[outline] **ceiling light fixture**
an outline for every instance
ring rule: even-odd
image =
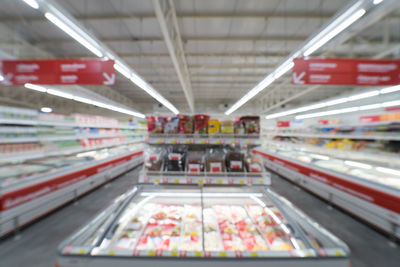
[[[48,107],[43,107],[39,110],[42,110],[40,111],[46,113],[50,113],[54,110],[52,108]]]
[[[394,100],[396,101],[391,101],[382,103],[378,103],[374,104],[361,106],[357,107],[352,107],[340,109],[325,111],[307,114],[299,115],[295,117],[296,120],[303,119],[318,117],[325,116],[347,113],[365,110],[377,109],[380,108],[385,107],[400,106],[400,100]]]
[[[97,56],[106,59],[111,59],[115,61],[114,68],[118,72],[131,81],[137,86],[149,94],[174,113],[178,114],[179,112],[171,103],[160,94],[149,84],[143,79],[131,68],[111,50],[104,44],[89,32],[77,21],[74,18],[70,13],[57,3],[48,1],[40,1],[40,9],[44,14],[47,19]]]
[[[29,83],[25,83],[27,84],[24,84],[24,88],[25,87],[29,89],[34,90],[41,92],[47,92],[47,88],[46,88],[42,86],[37,85]]]
[[[388,87],[378,90],[370,91],[354,95],[347,97],[336,99],[325,102],[310,105],[285,111],[272,114],[265,116],[266,119],[272,119],[286,116],[303,112],[320,108],[332,106],[344,103],[358,100],[368,98],[379,95],[384,94],[396,92],[400,91],[400,84],[395,86]],[[361,110],[371,109],[372,105],[361,106],[360,109]],[[373,104],[376,105],[378,104]]]
[[[384,1],[382,0],[373,0],[373,4],[376,5],[380,4],[380,3]]]
[[[102,57],[103,53],[97,48],[92,44],[90,42],[86,36],[86,38],[82,36],[77,32],[54,15],[50,12],[46,12],[44,15],[46,18],[62,30],[69,35],[78,42],[89,50],[98,57]]]
[[[39,7],[39,3],[38,5],[37,1],[33,0],[23,0],[26,4],[35,9],[38,9]]]
[[[51,88],[46,88],[46,87],[28,83],[27,82],[24,86],[29,89],[41,92],[50,94],[56,96],[72,100],[83,103],[92,105],[122,113],[134,116],[141,118],[145,118],[145,115],[141,113],[131,110],[125,108],[119,107],[101,102],[87,98],[67,93],[60,90],[58,90]]]
[[[317,35],[315,39],[317,40],[313,42],[314,39],[309,42],[313,44],[308,48],[307,48],[303,54],[305,56],[309,56],[331,40],[332,39],[360,18],[366,13],[366,9],[360,9],[353,14],[338,25],[336,26],[332,25],[332,27],[330,27],[330,31],[326,33],[322,36]]]
[[[326,26],[316,35],[312,39],[305,42],[300,49],[293,53],[281,64],[261,82],[253,88],[227,110],[224,114],[228,115],[238,109],[256,95],[293,68],[294,64],[293,59],[302,55],[305,56],[309,56],[347,28],[360,18],[366,13],[366,9],[359,9],[363,1],[357,1],[357,2],[332,21]],[[261,86],[261,85],[264,80],[269,81]]]

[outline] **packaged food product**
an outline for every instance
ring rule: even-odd
[[[153,130],[154,132],[156,126],[155,125],[156,118],[153,116],[148,116],[146,117],[148,130],[149,133],[153,133]]]
[[[193,119],[191,116],[179,114],[178,116],[179,118],[178,129],[178,133],[185,134],[192,134],[193,132]]]
[[[207,132],[208,121],[210,117],[208,115],[200,114],[196,114],[194,117],[194,133],[199,134],[206,134]]]
[[[247,155],[245,158],[245,163],[247,172],[262,172],[263,170],[263,161],[261,157],[257,155]]]
[[[246,133],[245,128],[244,122],[242,120],[238,119],[236,119],[234,123],[234,134],[239,135],[244,135]]]
[[[258,116],[245,116],[240,118],[240,120],[244,122],[245,127],[246,131],[246,134],[259,134],[260,130],[260,120]]]
[[[199,173],[204,172],[204,165],[205,153],[202,151],[189,151],[187,154],[187,164],[186,168],[187,172],[192,173]]]
[[[175,146],[173,147],[169,147],[168,150],[165,161],[165,170],[168,171],[184,171],[185,169],[185,158],[186,150],[184,146]]]
[[[218,133],[220,132],[220,128],[221,124],[219,120],[215,119],[212,119],[208,121],[208,134],[213,134]]]
[[[161,147],[149,147],[145,152],[145,162],[144,164],[147,169],[153,171],[160,171],[165,153],[165,150]]]
[[[154,118],[154,121],[152,121],[153,119],[150,119],[150,123],[154,123],[153,124],[151,127],[152,130],[151,133],[156,134],[158,134],[163,133],[164,127],[167,121],[165,117],[161,116],[156,116],[158,117],[152,117]],[[150,129],[149,127],[149,131],[150,133]]]
[[[179,117],[175,116],[177,117],[171,117],[167,119],[164,127],[164,133],[170,134],[174,134],[178,132],[178,129]]]
[[[232,152],[228,152],[226,156],[226,167],[228,172],[243,172],[244,170],[243,159],[244,161],[244,156],[242,153],[234,151],[230,151]]]
[[[231,120],[223,120],[225,121],[221,121],[221,133],[228,134],[233,134],[234,132],[234,122]]]
[[[216,149],[212,148],[207,151],[206,160],[206,168],[207,172],[217,173],[220,172],[225,172],[225,154],[223,150],[221,149]]]

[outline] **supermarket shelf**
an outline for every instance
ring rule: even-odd
[[[57,141],[71,140],[84,139],[95,139],[102,138],[119,137],[126,136],[124,137],[137,136],[139,135],[136,133],[129,134],[121,133],[114,133],[112,134],[88,134],[80,135],[58,136],[48,136],[38,137],[16,138],[5,138],[0,141],[0,143],[23,143],[36,142]]]
[[[299,144],[288,142],[267,140],[263,143],[266,145],[276,145],[293,148],[297,150],[310,152],[324,154],[332,155],[333,154],[337,157],[347,159],[359,160],[379,162],[384,163],[389,166],[400,166],[400,156],[394,153],[380,152],[376,151],[370,152],[372,151],[350,151],[335,149],[333,149],[316,146],[304,144]]]
[[[361,139],[382,140],[400,140],[400,135],[377,135],[379,134],[373,135],[369,135],[361,134],[357,135],[343,134],[318,134],[296,133],[269,133],[265,136],[271,137],[275,136],[292,137],[300,137],[321,138],[338,138],[357,139]]]
[[[310,191],[364,220],[399,239],[400,237],[400,231],[398,231],[400,224],[400,209],[397,203],[400,201],[398,189],[378,184],[367,180],[337,172],[308,163],[302,162],[279,154],[273,153],[264,148],[253,149],[253,153],[259,154],[265,158],[266,167],[276,172],[289,180]]]
[[[144,138],[139,140],[130,140],[122,142],[115,144],[110,144],[98,146],[82,147],[77,147],[58,150],[53,151],[49,151],[43,152],[43,151],[19,153],[14,155],[8,155],[0,156],[0,164],[5,163],[13,163],[22,162],[28,160],[36,159],[60,155],[67,155],[89,151],[112,147],[117,146],[129,144],[141,143],[144,142]]]
[[[205,184],[242,185],[250,185],[254,184],[269,185],[271,184],[271,178],[269,172],[256,173],[246,173],[248,172],[240,173],[208,173],[192,174],[184,172],[166,172],[148,171],[146,172],[144,168],[139,177],[139,183],[166,184],[196,184],[201,185]]]
[[[30,120],[12,119],[0,118],[0,124],[5,124],[34,125],[55,126],[75,127],[79,127],[100,128],[113,128],[124,129],[143,130],[147,130],[147,127],[143,127],[124,125],[113,126],[107,125],[85,124],[81,124],[65,122],[49,121],[34,120]]]
[[[209,135],[187,134],[177,134],[165,135],[162,134],[158,135],[150,135],[148,139],[148,144],[185,144],[208,145],[223,145],[227,144],[238,145],[257,145],[261,144],[261,142],[258,135],[242,135],[238,136],[232,135]]]

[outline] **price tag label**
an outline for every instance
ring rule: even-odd
[[[174,179],[174,183],[178,184],[179,183],[179,179]]]

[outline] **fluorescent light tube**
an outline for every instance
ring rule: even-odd
[[[382,103],[382,107],[389,107],[396,106],[400,106],[400,100],[395,100],[397,101],[391,101]]]
[[[23,87],[29,88],[27,89],[35,90],[41,92],[45,92],[48,90],[45,87],[29,83],[27,83],[23,85],[25,86]]]
[[[376,5],[380,4],[380,3],[384,1],[382,0],[373,0],[373,4]]]
[[[128,79],[132,78],[131,77],[131,73],[126,67],[122,65],[118,62],[117,61],[114,65],[115,70],[116,70],[121,74]]]
[[[375,104],[360,106],[359,108],[360,112],[362,110],[367,110],[381,108],[382,106],[382,104],[380,103],[376,104]]]
[[[393,92],[400,91],[400,85],[396,85],[396,86],[387,87],[380,90],[380,94],[392,93]]]
[[[400,176],[400,170],[397,170],[388,168],[380,167],[376,167],[376,170],[383,173],[390,174],[398,176]]]
[[[57,90],[51,89],[47,89],[47,93],[49,93],[49,94],[65,98],[69,99],[73,99],[74,96],[71,94],[67,93]]]
[[[40,110],[45,113],[51,113],[53,111],[52,108],[48,107],[42,107]]]
[[[291,60],[289,63],[285,65],[280,68],[277,69],[274,75],[274,78],[275,80],[279,78],[293,68],[294,64],[293,60],[292,62]]]
[[[93,100],[86,98],[78,96],[73,96],[73,100],[84,103],[94,105],[95,102]]]
[[[23,0],[26,4],[35,9],[38,9],[39,7],[39,3],[38,5],[37,1],[33,0]]]
[[[364,93],[351,96],[347,98],[349,100],[347,101],[351,101],[367,98],[381,94],[379,90],[375,90],[373,91]]]
[[[356,167],[364,169],[371,169],[372,167],[371,165],[363,163],[352,161],[347,160],[343,162],[345,163],[345,164],[349,166]]]
[[[325,35],[311,46],[311,47],[307,48],[303,54],[304,56],[308,56],[310,55],[328,42],[334,37],[340,33],[360,18],[366,13],[366,9],[360,9],[348,18]]]
[[[103,56],[102,52],[93,45],[85,38],[80,35],[74,30],[51,13],[47,12],[46,11],[45,16],[46,18],[70,36],[97,56],[102,57]]]

